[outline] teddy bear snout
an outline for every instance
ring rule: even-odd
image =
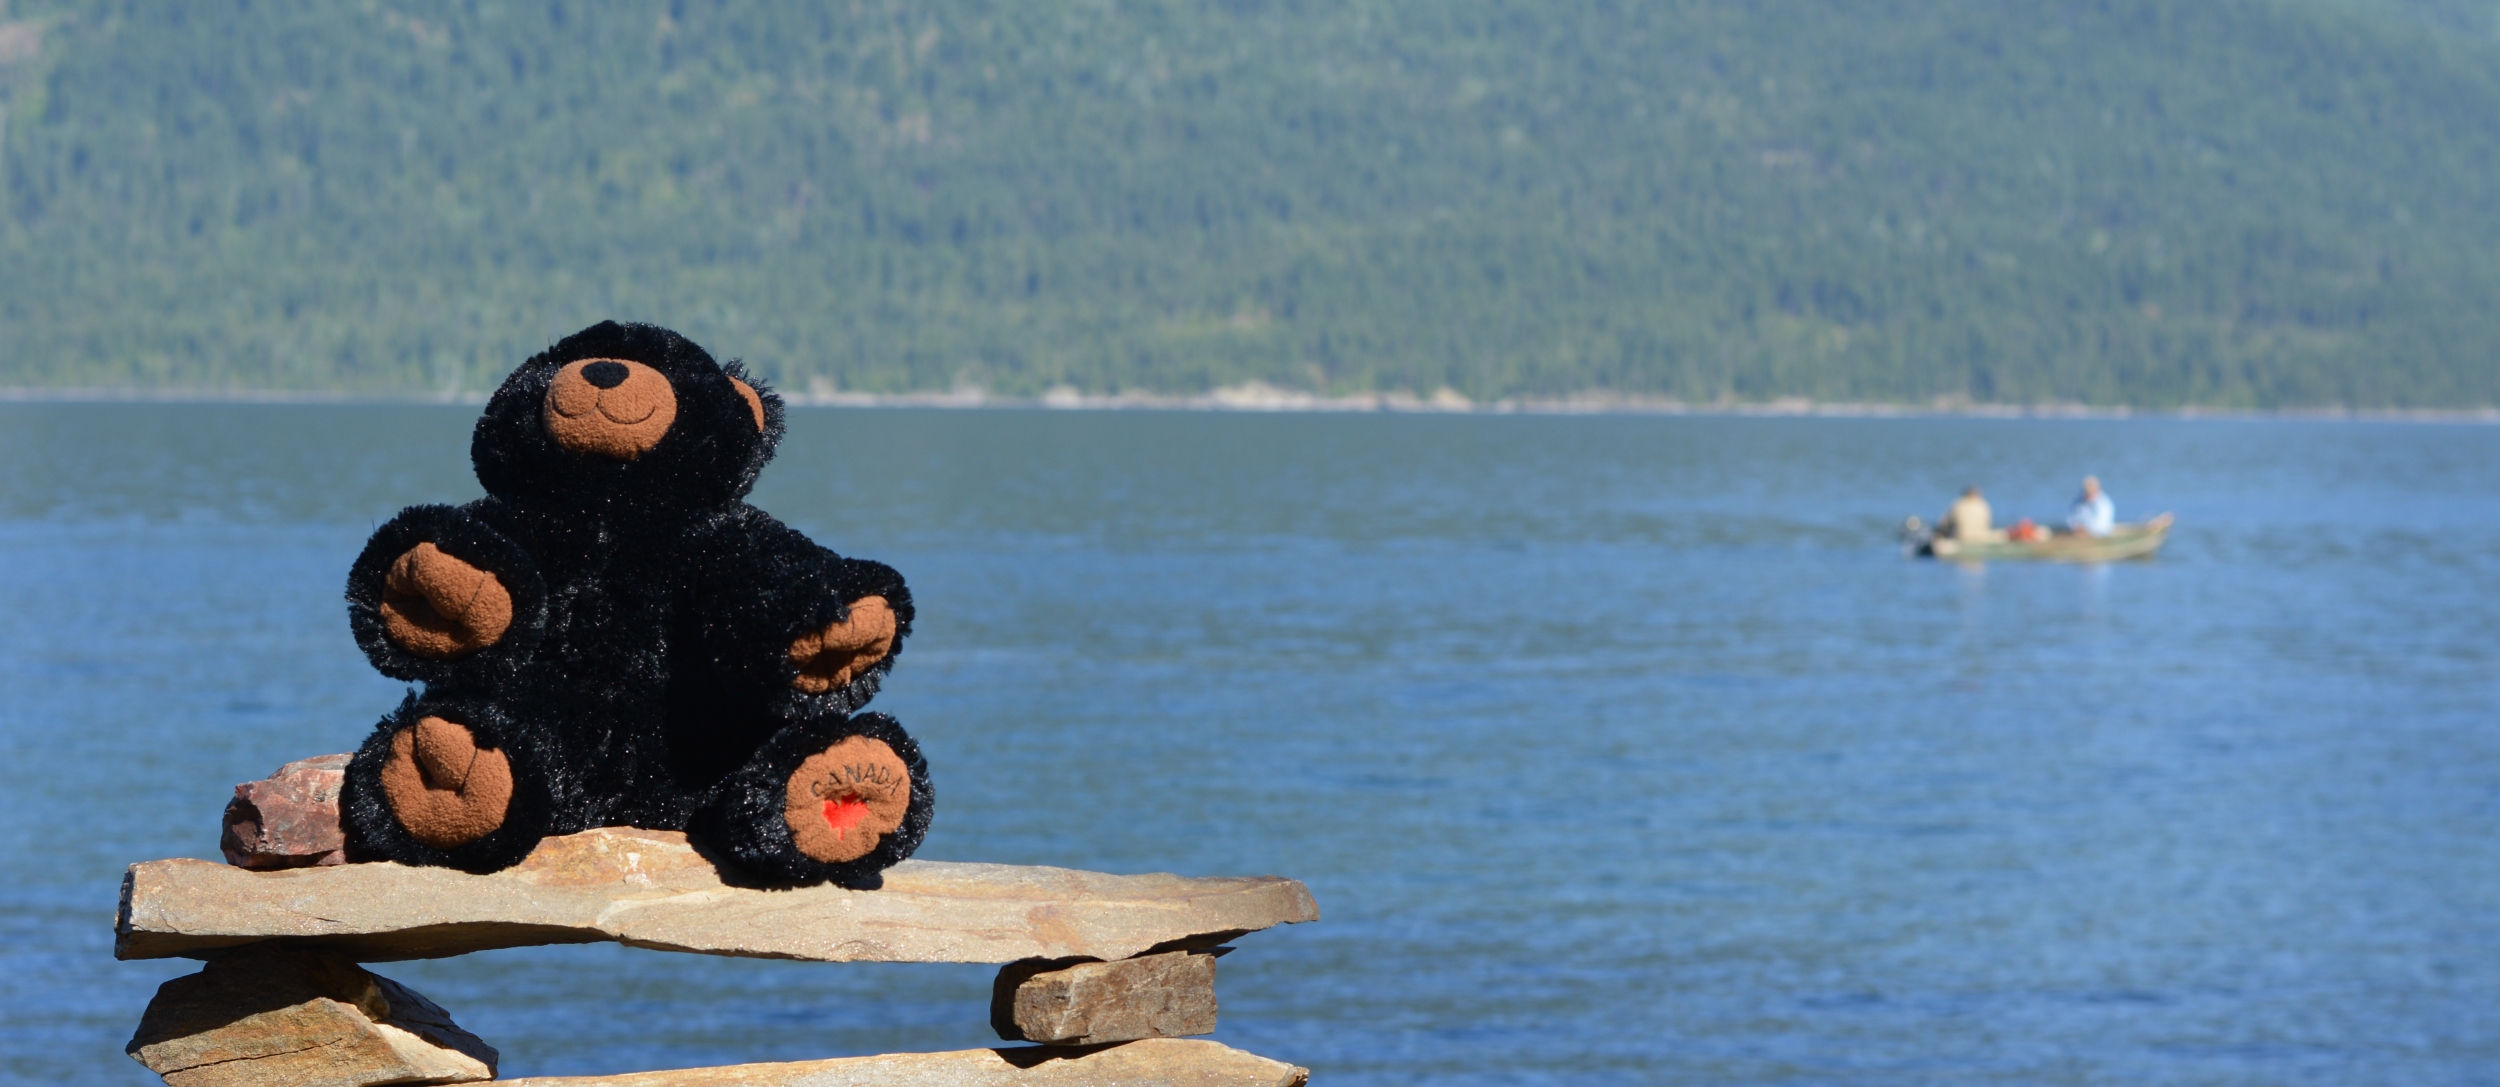
[[[570,451],[630,461],[658,444],[676,418],[676,397],[667,378],[652,367],[628,360],[590,359],[573,362],[560,369],[550,383],[545,401],[544,418],[547,431],[557,444]]]

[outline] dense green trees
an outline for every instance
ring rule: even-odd
[[[609,315],[667,322],[797,388],[1193,391],[1248,380],[1329,391],[1454,388],[1481,399],[1609,390],[1703,401],[1772,399],[2450,407],[2500,404],[2500,184],[2500,52],[2475,5],[2438,0],[1467,0],[837,4],[495,2],[334,4],[17,2],[0,32],[0,385],[476,391],[553,335]]]

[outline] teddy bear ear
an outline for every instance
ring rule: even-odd
[[[763,401],[759,393],[747,382],[740,377],[732,375],[729,379],[734,388],[746,403],[751,412],[759,433],[765,431],[768,426],[767,417]]]
[[[764,379],[750,372],[741,360],[732,359],[721,365],[720,369],[748,409],[748,414],[769,447],[777,444],[781,436],[785,402]]]

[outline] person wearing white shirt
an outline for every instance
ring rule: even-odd
[[[2113,531],[2115,523],[2113,502],[2101,488],[2096,477],[2087,476],[2082,483],[2082,492],[2069,512],[2068,525],[2073,532],[2097,537],[2107,536]]]

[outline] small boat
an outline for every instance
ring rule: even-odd
[[[2063,532],[2028,540],[2003,539],[1983,542],[1968,542],[1937,537],[1914,516],[1904,523],[1901,534],[1906,546],[1917,556],[1957,561],[2032,560],[2075,562],[2110,562],[2150,557],[2162,546],[2175,518],[2166,512],[2145,523],[2119,523],[2105,537]]]

